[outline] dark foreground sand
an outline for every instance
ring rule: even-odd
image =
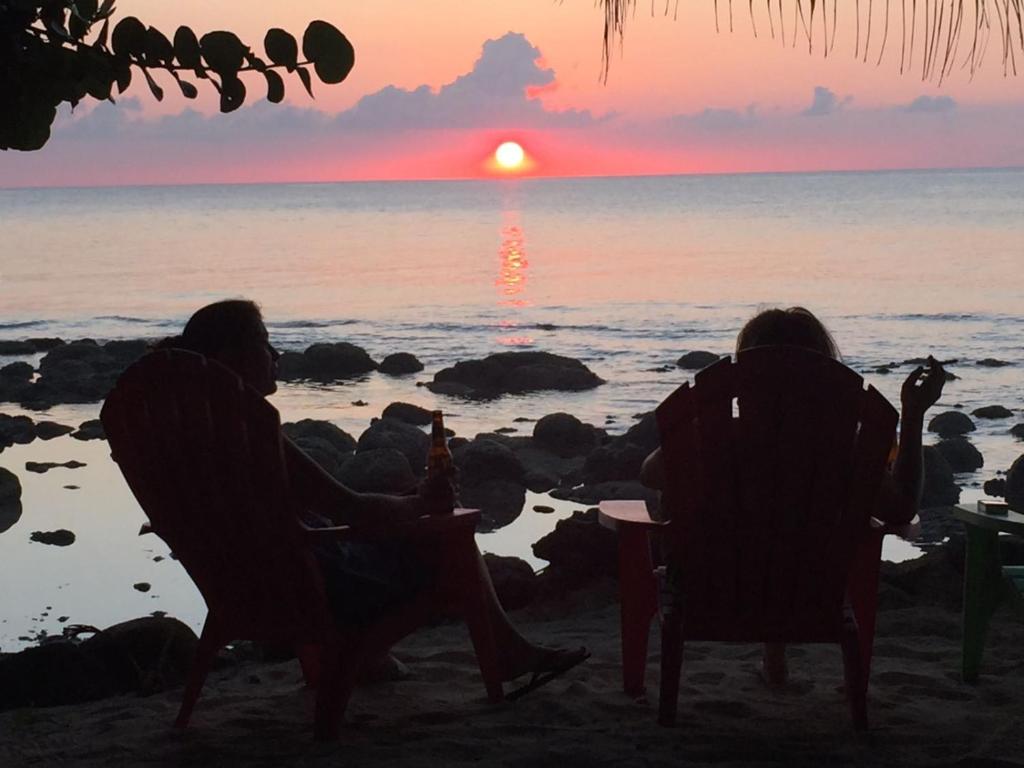
[[[700,643],[687,648],[678,728],[664,729],[655,724],[657,645],[653,643],[646,698],[632,700],[620,690],[617,607],[611,585],[576,594],[572,606],[549,603],[516,615],[530,635],[553,644],[587,644],[595,654],[583,667],[514,704],[487,705],[464,629],[456,625],[421,630],[396,651],[415,673],[411,680],[362,686],[355,694],[340,742],[320,745],[311,739],[311,694],[303,688],[296,662],[234,665],[211,676],[188,731],[176,734],[170,727],[181,691],[175,690],[145,698],[119,697],[78,706],[0,713],[0,766],[46,765],[265,766],[485,765],[536,766],[659,765],[934,765],[993,766],[1024,765],[1024,622],[1007,608],[995,616],[980,684],[968,687],[959,681],[959,615],[950,607],[913,607],[883,611],[880,618],[870,696],[871,730],[866,737],[855,736],[841,692],[841,661],[837,646],[803,646],[792,649],[793,683],[778,694],[764,689],[755,673],[759,650],[753,646]]]

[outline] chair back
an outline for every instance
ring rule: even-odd
[[[164,349],[147,354],[124,372],[102,408],[101,417],[114,458],[155,531],[169,546],[202,593],[212,616],[230,636],[274,640],[316,635],[326,611],[322,580],[303,538],[289,489],[278,412],[227,367],[192,352]]]
[[[846,366],[825,356],[796,347],[774,346],[740,351],[735,361],[725,358],[698,373],[692,386],[684,383],[656,411],[667,478],[661,502],[669,519],[668,548],[683,613],[683,634],[690,639],[750,641],[831,641],[839,639],[848,571],[857,545],[866,534],[899,417],[884,397]]]

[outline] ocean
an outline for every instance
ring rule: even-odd
[[[971,438],[986,456],[983,470],[960,477],[965,501],[981,496],[980,483],[1007,468],[1024,447],[1007,432],[1021,417],[1024,376],[1024,170],[978,170],[527,180],[0,190],[0,339],[52,336],[99,339],[157,338],[177,332],[193,309],[218,298],[243,295],[261,303],[274,344],[297,351],[319,340],[346,340],[364,347],[377,360],[392,352],[414,352],[427,367],[419,377],[394,379],[376,375],[332,386],[284,385],[273,399],[285,420],[325,417],[357,436],[388,403],[398,400],[445,409],[447,425],[463,436],[515,425],[514,418],[566,411],[618,434],[688,377],[673,364],[687,350],[729,353],[741,324],[763,306],[806,305],[830,327],[847,362],[895,403],[906,367],[880,374],[878,366],[928,354],[947,360],[958,379],[949,383],[936,411],[999,404],[1015,410],[1015,419],[979,422]],[[160,542],[134,536],[143,518],[102,443],[59,439],[5,449],[0,464],[20,475],[25,513],[0,539],[0,650],[16,650],[44,630],[53,635],[68,623],[105,624],[163,610],[198,626],[205,611],[197,592]],[[608,383],[591,392],[542,394],[471,403],[434,395],[415,384],[454,362],[508,349],[539,349],[579,358]],[[486,551],[520,555],[539,567],[528,546],[576,506],[531,493],[524,514],[506,529],[479,537]],[[66,549],[29,542],[31,530],[74,530],[77,541]],[[99,405],[56,407],[43,417],[71,424],[97,416]],[[87,467],[26,474],[25,461],[84,461]],[[531,511],[539,502],[557,507],[554,516]],[[977,366],[985,358],[1004,360],[1005,367]],[[18,406],[3,404],[0,411],[18,415]]]

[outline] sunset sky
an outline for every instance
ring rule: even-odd
[[[200,32],[231,28],[261,53],[263,31],[279,25],[300,36],[308,20],[324,18],[345,32],[356,48],[356,66],[349,79],[337,87],[314,84],[317,100],[310,100],[294,76],[287,78],[287,102],[275,107],[262,100],[262,81],[252,80],[247,105],[228,117],[217,114],[213,90],[200,84],[200,99],[189,103],[157,72],[168,96],[155,103],[140,76],[117,105],[85,105],[59,117],[50,144],[37,153],[0,153],[0,186],[353,180],[358,179],[479,178],[499,173],[490,157],[501,142],[514,139],[526,149],[529,175],[595,175],[1024,165],[1024,102],[1020,77],[1005,77],[995,42],[983,69],[973,78],[959,68],[942,84],[921,81],[919,69],[899,75],[899,34],[894,30],[880,66],[875,45],[867,63],[855,59],[854,3],[844,6],[834,50],[823,59],[819,28],[811,55],[802,36],[795,48],[770,38],[762,4],[755,38],[745,3],[735,3],[733,32],[729,34],[727,3],[719,2],[721,31],[716,35],[713,1],[681,3],[678,18],[666,17],[641,1],[605,84],[600,78],[603,15],[591,0],[364,2],[315,0],[253,4],[227,0],[186,0],[172,4],[150,0],[119,0],[118,15],[135,15],[170,34],[180,22]],[[876,2],[876,41],[885,4]],[[787,18],[787,43],[793,43],[793,18]]]

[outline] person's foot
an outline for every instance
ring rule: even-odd
[[[534,645],[527,645],[515,652],[507,654],[503,661],[502,682],[508,682],[527,673],[541,674],[565,667],[576,659],[581,661],[590,654],[584,647],[574,648],[551,648]]]
[[[530,673],[530,678],[525,684],[507,693],[505,697],[507,701],[514,701],[561,676],[587,659],[591,655],[586,648],[581,646],[575,649],[553,649],[537,648],[537,653],[533,654],[533,666],[523,670],[516,674],[505,678],[506,682],[523,674]]]
[[[410,678],[413,674],[405,664],[389,653],[386,653],[365,663],[359,671],[358,682],[362,684],[388,682],[397,682]]]

